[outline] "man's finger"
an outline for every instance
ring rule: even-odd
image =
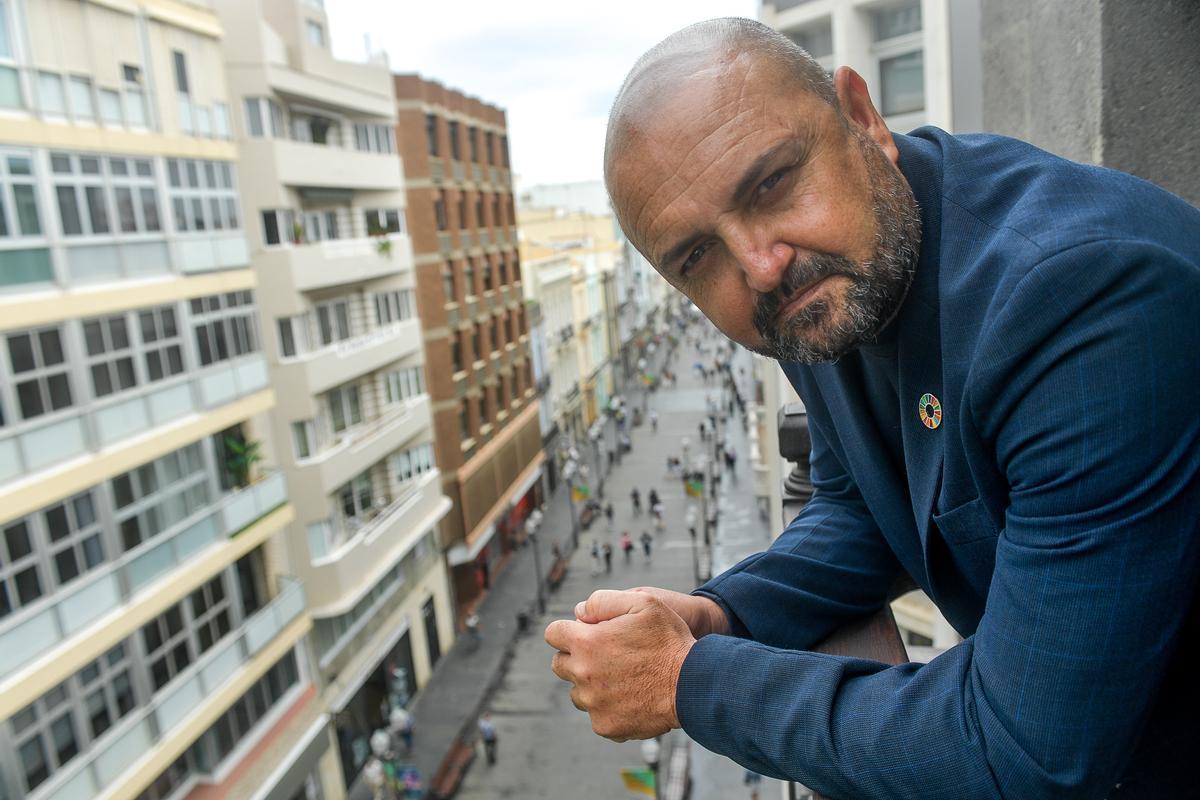
[[[573,673],[570,668],[569,655],[561,651],[557,651],[552,657],[551,667],[554,674],[564,681],[575,683]]]
[[[572,633],[572,628],[576,623],[569,620],[555,620],[548,625],[544,634],[545,641],[552,647],[565,653],[571,653]]]
[[[649,595],[625,591],[609,590],[597,590],[583,603],[577,605],[575,611],[578,621],[591,624],[605,621],[640,609],[647,606]]]

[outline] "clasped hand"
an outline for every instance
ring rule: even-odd
[[[697,638],[715,630],[709,606],[718,607],[709,599],[645,587],[627,591],[599,590],[575,607],[576,620],[555,620],[545,630],[545,640],[556,649],[551,666],[556,676],[574,684],[570,697],[576,707],[589,713],[595,733],[615,741],[651,738],[679,726],[675,708],[675,690],[680,669]]]

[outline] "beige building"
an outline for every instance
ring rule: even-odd
[[[287,569],[306,586],[321,706],[330,723],[312,734],[330,745],[320,765],[326,798],[340,797],[360,778],[372,731],[386,726],[387,709],[408,705],[453,639],[453,608],[447,572],[438,542],[439,524],[450,508],[436,464],[420,322],[416,310],[412,244],[407,229],[403,162],[396,152],[393,80],[385,61],[352,64],[330,57],[328,22],[320,3],[291,0],[215,0],[226,33],[224,43],[251,259],[259,282],[263,340],[278,403],[271,417],[272,440],[292,494],[295,520],[282,538]]]
[[[194,789],[232,787],[246,776],[266,776],[283,757],[281,731],[315,712],[315,677],[303,643],[311,624],[302,587],[276,558],[273,546],[294,517],[283,475],[260,454],[264,418],[276,405],[258,327],[260,293],[247,248],[246,219],[221,53],[222,24],[209,6],[175,0],[3,0],[0,4],[0,796],[8,800],[52,800],[178,797]]]

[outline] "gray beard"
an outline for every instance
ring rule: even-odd
[[[808,364],[834,361],[864,342],[873,340],[899,310],[914,276],[919,255],[921,232],[920,212],[910,188],[874,142],[856,133],[865,158],[873,192],[872,206],[878,232],[876,246],[870,258],[860,264],[843,256],[822,254],[791,264],[778,287],[770,293],[760,295],[755,305],[752,323],[764,342],[752,350],[775,360]],[[842,316],[835,322],[834,310],[825,298],[812,299],[801,311],[782,321],[778,313],[799,288],[833,275],[842,275],[850,280]]]

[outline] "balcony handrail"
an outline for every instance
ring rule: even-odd
[[[22,610],[0,625],[0,679],[33,660],[36,656],[76,635],[101,616],[128,603],[147,586],[184,564],[208,547],[233,537],[246,527],[286,502],[287,492],[283,473],[273,471],[252,485],[225,495],[204,509],[177,523],[169,533],[159,534],[107,564],[89,573],[68,590],[52,595],[45,604]]]
[[[373,420],[353,426],[334,436],[331,444],[309,457],[296,460],[299,467],[322,463],[347,450],[359,446],[395,425],[408,421],[423,402],[428,402],[429,396],[426,391],[407,399],[388,410],[381,416]]]
[[[205,653],[155,694],[150,703],[134,712],[104,737],[105,747],[95,748],[80,761],[62,772],[57,784],[44,795],[45,800],[60,800],[82,796],[97,796],[129,769],[129,764],[147,755],[147,751],[191,716],[193,710],[206,702],[305,610],[306,604],[302,583],[289,576],[280,576],[281,590],[271,602],[243,621],[239,629]],[[101,759],[112,754],[109,763],[101,763]]]
[[[145,427],[105,442],[100,418],[123,407],[140,406],[146,420],[154,427],[167,425],[199,410],[208,410],[248,395],[269,386],[265,357],[260,351],[216,363],[181,376],[150,383],[92,403],[87,403],[40,417],[28,423],[11,423],[0,435],[0,445],[10,441],[17,460],[16,475],[25,478],[80,456],[97,453],[116,442],[147,433]],[[27,449],[37,449],[30,439],[53,428],[73,424],[79,424],[82,449],[46,463],[32,457]],[[155,402],[181,390],[187,390],[189,407],[181,413],[168,415]],[[233,396],[220,395],[208,396],[207,388],[215,379],[228,375],[233,383]],[[0,481],[1,487],[9,481]]]
[[[440,472],[436,467],[404,483],[396,498],[381,506],[368,518],[362,521],[352,529],[347,525],[349,535],[337,544],[330,552],[311,560],[312,566],[316,568],[337,562],[361,543],[372,540],[375,534],[383,530],[392,518],[404,513],[423,496],[423,489],[435,480],[440,478]],[[324,522],[332,528],[334,524],[328,519]]]

